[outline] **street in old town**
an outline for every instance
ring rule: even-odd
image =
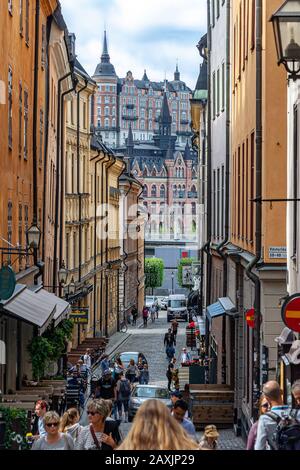
[[[300,130],[299,107],[300,85],[300,0],[115,0],[0,0],[0,450],[38,462],[39,451],[100,451],[98,464],[140,467],[144,464],[195,465],[221,453],[200,451],[227,451],[227,460],[235,450],[235,462],[243,464],[239,451],[248,451],[248,459],[263,466],[266,450],[268,465],[285,451],[300,451]],[[68,467],[95,454],[82,452],[65,458]],[[47,464],[56,465],[56,457],[42,458]],[[144,461],[135,453],[143,450]],[[128,461],[121,453],[128,450]]]

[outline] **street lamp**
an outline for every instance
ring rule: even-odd
[[[173,271],[171,275],[172,283],[172,294],[174,294],[174,276],[175,278],[174,273]]]
[[[40,244],[41,232],[37,225],[35,225],[33,224],[27,231],[26,233],[27,247],[36,250],[38,249]]]
[[[300,0],[286,0],[283,4],[273,15],[270,20],[273,25],[275,39],[278,58],[278,65],[283,64],[288,72],[290,78],[292,78],[295,82],[300,76]]]
[[[76,290],[76,285],[74,281],[74,278],[72,277],[71,281],[68,287],[68,293],[70,296],[75,294]]]
[[[64,285],[67,283],[68,274],[68,270],[66,269],[64,261],[63,260],[60,270],[58,271],[58,275],[59,285],[63,286]]]

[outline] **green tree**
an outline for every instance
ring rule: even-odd
[[[180,287],[183,287],[183,281],[182,277],[183,273],[183,266],[187,266],[192,265],[192,263],[197,261],[196,258],[183,258],[179,261],[178,266],[178,283]]]
[[[153,293],[153,289],[156,288],[161,287],[163,283],[164,275],[164,263],[162,259],[156,258],[146,258],[145,261],[145,277],[146,275],[145,285],[146,289],[151,287],[152,291],[152,295]]]

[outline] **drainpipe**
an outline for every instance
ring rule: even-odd
[[[211,212],[212,208],[211,197],[211,174],[212,170],[211,161],[211,25],[210,27],[211,9],[210,0],[207,0],[208,24],[207,42],[208,50],[207,54],[208,56],[207,62],[208,64],[208,119],[207,142],[207,242],[204,248],[204,251],[207,255],[207,274],[206,297],[206,302],[208,306],[210,304],[211,286],[211,255],[210,251],[211,237]],[[206,320],[206,351],[208,355],[209,349],[209,327],[208,320]]]
[[[49,141],[48,143],[49,115],[49,43],[53,16],[47,18],[47,32],[46,30],[47,38],[47,46],[46,53],[47,57],[46,66],[46,79],[45,88],[46,92],[45,97],[45,134],[44,157],[43,180],[43,227],[42,231],[43,235],[42,240],[42,260],[45,261],[45,241],[46,233],[45,235],[46,223],[46,205],[47,183],[48,180],[47,175],[48,153],[48,149]],[[45,284],[45,279],[43,279],[43,283]]]
[[[73,72],[69,72],[62,77],[58,80],[58,86],[57,109],[57,113],[56,148],[56,177],[55,200],[55,216],[54,239],[53,262],[53,272],[52,276],[53,292],[54,294],[56,290],[57,274],[57,252],[58,236],[59,214],[60,187],[60,171],[59,173],[60,165],[60,146],[61,144],[60,139],[61,131],[60,133],[61,123],[61,87],[63,81],[71,76]]]
[[[105,194],[104,167],[110,160],[110,158],[108,154],[105,155],[106,160],[103,160],[102,165],[102,179],[101,206],[103,210],[103,208],[105,198]],[[103,298],[104,298],[103,293],[104,281],[103,277],[103,273],[102,271],[101,276],[100,300],[101,312],[100,318],[102,328],[103,328],[102,320],[102,316]],[[103,268],[104,260],[104,242],[103,238],[104,234],[104,230],[102,230],[101,235],[101,265]],[[106,209],[105,214],[102,214],[102,218],[107,217],[108,217],[108,209],[107,211]],[[104,278],[105,276],[105,270],[104,272]],[[102,333],[104,331],[101,329]],[[108,182],[105,183],[108,184]]]
[[[85,85],[81,89],[77,91],[77,188],[79,199],[79,262],[78,281],[81,282],[82,275],[81,271],[82,257],[82,225],[81,227],[82,221],[82,195],[80,187],[80,95],[88,86],[88,81],[89,80],[85,79]]]
[[[112,159],[112,162],[108,165],[106,167],[106,196],[107,214],[109,214],[108,208],[109,200],[109,194],[108,175],[108,171],[115,163],[117,159],[114,155],[111,155]],[[108,275],[106,278],[106,293],[105,291],[106,297],[105,320],[105,336],[108,337],[108,278],[109,280]],[[106,256],[105,254],[106,266],[109,262],[108,257],[108,234],[106,234]]]
[[[223,241],[217,246],[216,250],[217,252],[223,260],[223,296],[227,297],[228,273],[227,258],[223,251],[223,249],[229,241],[229,231],[230,229],[229,224],[230,194],[230,115],[230,72],[231,74],[230,65],[230,27],[231,9],[230,0],[227,0],[226,9],[226,85],[226,93],[227,97],[226,104],[226,146],[225,181],[225,223],[224,227],[225,231],[225,236]],[[226,339],[227,333],[226,316],[222,316],[222,383],[226,385],[227,379],[226,354]]]
[[[39,76],[39,55],[40,43],[39,45],[40,35],[39,33],[40,29],[40,0],[36,0],[35,25],[35,49],[34,82],[34,92],[33,115],[33,181],[33,224],[37,224],[38,218],[38,189],[37,166],[37,134],[38,114],[38,108]],[[37,250],[34,250],[34,264],[37,265]]]
[[[260,334],[261,312],[261,289],[260,278],[252,272],[261,259],[262,253],[262,208],[261,202],[256,203],[256,232],[255,236],[256,256],[249,264],[246,269],[246,273],[255,286],[255,300],[254,304],[255,314],[254,345],[254,370],[255,374],[253,387],[252,410],[253,417],[256,417],[258,411],[255,407],[255,403],[260,394],[261,383],[260,370],[260,360],[261,356],[260,351]],[[262,195],[262,0],[256,0],[256,199],[260,202]]]
[[[94,173],[94,312],[93,335],[96,339],[96,310],[97,305],[96,301],[97,287],[97,168],[98,164],[102,162],[106,158],[105,154],[101,159],[97,160],[102,152],[99,150],[97,155],[90,160],[91,162],[95,160],[94,166],[95,164]],[[101,324],[100,327],[101,330]],[[101,316],[100,319],[101,321]]]
[[[60,241],[64,240],[63,239],[64,215],[63,206],[64,208],[65,188],[65,171],[66,171],[64,163],[65,163],[64,152],[64,135],[65,127],[63,124],[61,127],[61,145],[60,168],[60,208],[61,206],[60,215]],[[72,92],[76,90],[76,87],[78,83],[78,79],[75,77],[73,77],[73,86],[68,90],[61,94],[61,122],[64,123],[64,97]],[[63,244],[64,243],[60,242],[59,251],[59,266],[62,267],[63,257]]]

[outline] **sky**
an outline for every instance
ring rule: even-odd
[[[206,0],[61,0],[62,11],[69,30],[76,34],[76,48],[78,59],[90,75],[94,74],[97,65],[100,61],[103,43],[103,30],[107,30],[109,54],[118,76],[125,77],[127,71],[131,70],[135,79],[141,79],[146,68],[149,80],[158,81],[163,81],[165,77],[169,80],[173,80],[177,59],[182,78],[191,89],[195,88],[201,60],[196,45],[206,30]],[[82,7],[75,7],[76,3]]]

